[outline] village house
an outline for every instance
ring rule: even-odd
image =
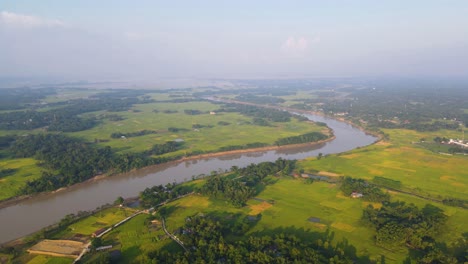
[[[363,197],[363,194],[358,192],[352,192],[351,197],[354,198],[359,198]]]

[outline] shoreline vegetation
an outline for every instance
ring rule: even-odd
[[[71,185],[72,186],[63,187],[53,191],[47,192],[43,192],[35,194],[12,197],[12,198],[6,200],[0,201],[0,209],[1,209],[15,205],[23,201],[60,192],[79,187],[79,186],[87,184],[101,180],[105,178],[137,171],[139,170],[164,166],[168,164],[175,164],[187,161],[225,156],[238,154],[242,154],[256,152],[261,152],[275,150],[293,149],[298,147],[309,146],[311,147],[320,145],[333,140],[336,138],[330,130],[329,138],[320,141],[286,145],[278,146],[270,146],[255,148],[233,150],[201,154],[190,156],[183,157],[178,159],[159,164],[151,165],[136,169],[126,172],[115,174],[100,174],[93,177],[85,181]]]
[[[279,146],[273,145],[262,147],[224,151],[210,153],[196,154],[192,156],[186,156],[165,162],[160,164],[156,164],[147,166],[121,173],[115,174],[98,174],[87,180],[66,187],[62,187],[54,191],[37,193],[28,195],[17,196],[1,201],[0,202],[0,209],[1,209],[15,205],[26,200],[49,195],[74,188],[100,180],[110,176],[123,174],[149,168],[188,161],[238,154],[285,149],[291,149],[306,146],[317,146],[324,143],[333,141],[336,138],[331,130],[328,126],[328,138],[320,141],[283,145]],[[383,135],[375,131],[371,131],[361,126],[341,117],[334,117],[321,112],[306,110],[296,109],[288,107],[282,107],[245,102],[233,100],[229,100],[217,98],[207,100],[219,101],[229,103],[251,105],[260,107],[278,109],[297,113],[317,115],[337,120],[348,124],[370,135],[372,135],[378,138],[373,144],[377,143],[383,140]]]

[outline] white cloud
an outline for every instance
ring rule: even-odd
[[[40,17],[20,14],[4,11],[0,12],[0,24],[8,27],[17,28],[30,28],[53,27],[62,27],[66,24],[59,20],[55,19],[48,19]]]
[[[283,51],[293,53],[302,53],[307,50],[308,46],[308,41],[303,37],[296,38],[294,37],[289,37],[283,44],[282,49]]]

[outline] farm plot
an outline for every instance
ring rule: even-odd
[[[44,240],[31,247],[28,251],[29,253],[34,254],[40,254],[53,256],[64,257],[76,258],[80,254],[83,249],[85,245],[84,243],[75,241],[67,240]]]

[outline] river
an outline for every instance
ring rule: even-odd
[[[286,159],[302,159],[312,156],[316,156],[320,153],[327,154],[339,153],[371,144],[376,141],[376,137],[369,135],[358,129],[346,123],[325,117],[305,114],[310,120],[324,122],[334,131],[335,139],[317,146],[300,147],[287,149],[255,152],[241,154],[237,154],[179,162],[174,162],[145,168],[128,173],[104,178],[98,181],[80,184],[58,192],[39,196],[2,209],[0,209],[0,244],[26,235],[57,222],[67,214],[93,209],[107,203],[112,203],[118,196],[127,197],[137,196],[139,192],[147,187],[174,182],[182,182],[191,179],[193,175],[208,174],[212,171],[225,170],[229,169],[233,166],[243,167],[252,163],[258,163],[266,161],[274,161],[280,157]]]

